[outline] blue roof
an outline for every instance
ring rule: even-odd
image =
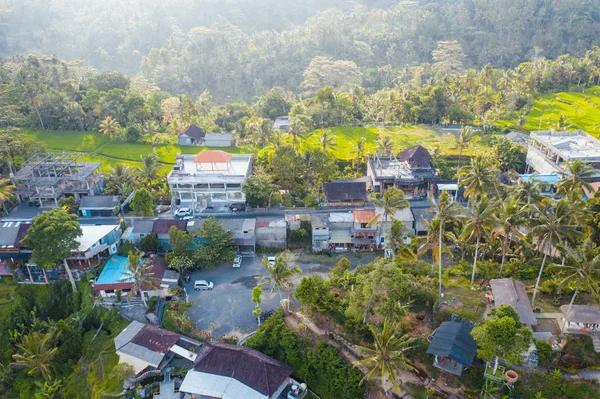
[[[518,175],[524,180],[532,180],[534,179],[546,184],[553,184],[557,182],[560,178],[558,175],[554,174],[520,174],[522,175]]]
[[[464,322],[458,322],[446,321],[441,324],[436,331],[426,352],[430,354],[446,357],[454,360],[462,365],[466,368],[471,365],[477,349],[477,343],[470,334],[472,327]]]
[[[100,275],[96,281],[96,285],[105,284],[113,284],[120,283],[135,282],[131,275],[128,271],[128,267],[129,261],[127,257],[117,255],[113,255],[106,263],[106,264]]]

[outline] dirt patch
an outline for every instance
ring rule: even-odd
[[[231,284],[241,284],[248,288],[253,288],[258,285],[262,276],[258,275],[254,275],[252,276],[247,276],[236,279],[231,282]]]

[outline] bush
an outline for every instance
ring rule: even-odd
[[[496,262],[492,261],[478,261],[477,264],[476,276],[480,279],[488,280],[500,277],[500,264]]]
[[[537,353],[539,361],[539,365],[542,367],[546,367],[549,365],[554,354],[549,344],[544,341],[541,341],[534,338],[534,342],[537,349]]]
[[[121,256],[127,256],[131,252],[135,252],[136,250],[134,243],[128,240],[123,240],[122,242],[119,246],[117,250],[117,254]]]
[[[163,246],[160,242],[156,233],[152,232],[141,239],[140,244],[140,249],[147,253],[158,253],[163,251]]]

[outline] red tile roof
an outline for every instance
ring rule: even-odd
[[[144,287],[144,290],[160,289],[160,286],[164,273],[168,268],[168,266],[164,258],[160,256],[155,256],[152,260],[152,269],[153,277],[152,275],[153,283],[153,287]]]
[[[354,221],[356,223],[367,223],[374,218],[376,214],[374,210],[355,210],[353,211]]]
[[[196,371],[222,376],[231,377],[270,398],[282,384],[292,374],[292,368],[250,348],[219,343],[204,343],[201,347],[198,358],[194,367]]]
[[[231,161],[232,155],[226,152],[219,150],[206,150],[197,154],[194,160],[195,163],[227,163]]]
[[[156,219],[153,225],[152,232],[159,234],[167,234],[171,227],[174,226],[178,229],[184,231],[186,230],[187,222],[186,220],[176,219]]]

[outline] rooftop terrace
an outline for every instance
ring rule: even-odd
[[[553,132],[547,131],[531,133],[531,139],[544,147],[552,149],[554,153],[558,154],[565,161],[581,160],[585,162],[600,162],[600,141],[585,132],[581,130],[570,132]]]

